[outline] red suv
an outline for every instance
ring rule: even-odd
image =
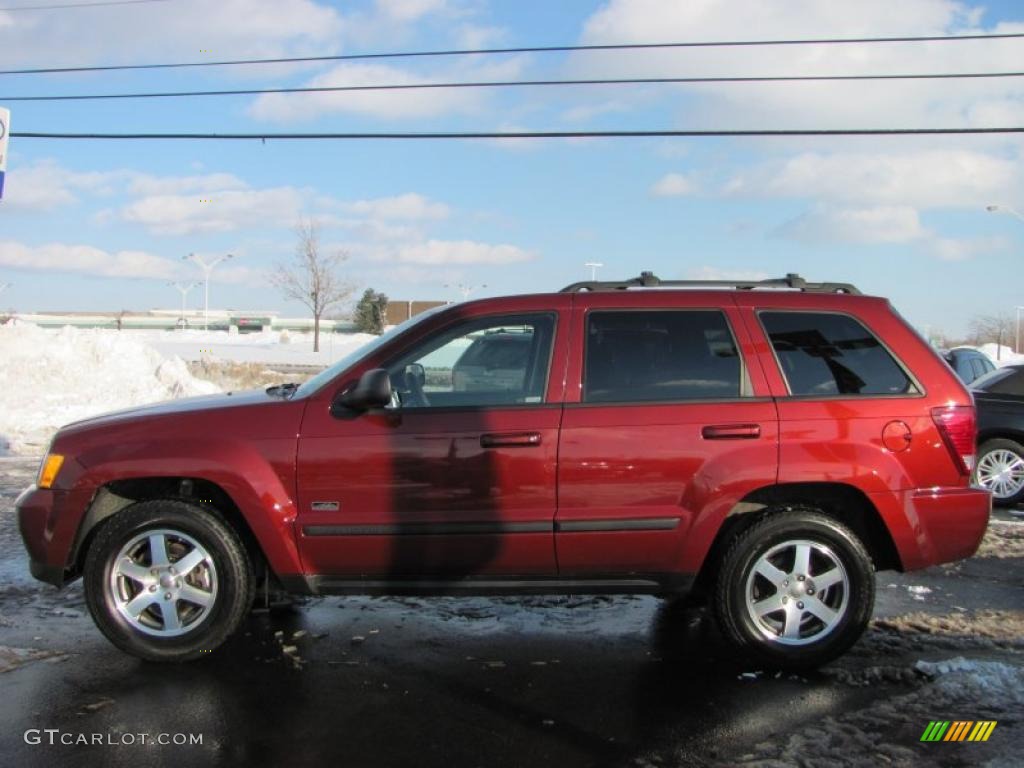
[[[56,586],[82,575],[90,611],[102,632],[119,648],[148,660],[187,660],[220,645],[239,625],[262,585],[305,594],[695,593],[707,598],[727,639],[765,664],[817,665],[845,651],[863,631],[872,614],[876,570],[911,570],[968,557],[977,549],[990,513],[990,495],[969,485],[975,450],[975,411],[970,394],[945,363],[882,298],[865,297],[849,284],[809,284],[797,276],[755,283],[662,281],[648,273],[630,281],[577,283],[558,293],[477,300],[424,313],[302,384],[158,404],[72,424],[59,430],[41,467],[39,481],[16,502],[33,575]]]

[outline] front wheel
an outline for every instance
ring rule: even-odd
[[[727,639],[760,662],[787,668],[814,667],[836,658],[851,646],[865,630],[873,610],[875,578],[871,559],[860,540],[850,529],[822,513],[811,510],[791,510],[769,514],[739,534],[724,556],[716,583],[714,602],[716,615]]]
[[[185,661],[213,651],[238,627],[252,601],[253,572],[243,546],[232,529],[208,510],[176,499],[139,502],[117,514],[99,530],[88,551],[83,573],[87,604],[97,626],[114,645],[131,654],[150,661]]]

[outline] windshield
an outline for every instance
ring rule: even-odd
[[[394,339],[445,308],[444,305],[429,309],[402,323],[393,327],[383,334],[338,360],[326,369],[300,385],[296,391],[294,397],[299,398],[311,395],[337,376],[360,361],[364,359]]]

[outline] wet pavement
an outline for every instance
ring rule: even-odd
[[[0,724],[0,760],[5,765],[201,766],[206,765],[470,766],[879,765],[1015,765],[1024,749],[1024,522],[1001,512],[978,558],[913,574],[880,573],[875,623],[863,640],[842,659],[810,675],[777,674],[739,665],[726,654],[715,629],[701,611],[646,597],[472,598],[326,598],[251,615],[238,636],[207,660],[167,667],[138,661],[114,649],[93,626],[78,583],[59,591],[30,579],[12,512],[14,496],[33,479],[36,461],[0,457]],[[932,744],[918,741],[929,720],[998,720],[988,743]],[[157,738],[172,741],[201,735],[201,744],[147,743]]]

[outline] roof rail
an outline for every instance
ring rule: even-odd
[[[727,280],[662,280],[649,271],[644,271],[637,277],[622,281],[584,281],[571,284],[559,291],[565,293],[626,290],[632,288],[729,288],[743,290],[749,290],[767,288],[782,288],[817,293],[839,293],[853,295],[861,295],[861,291],[851,284],[826,282],[822,283],[808,282],[798,274],[790,273],[784,277],[757,281]]]

